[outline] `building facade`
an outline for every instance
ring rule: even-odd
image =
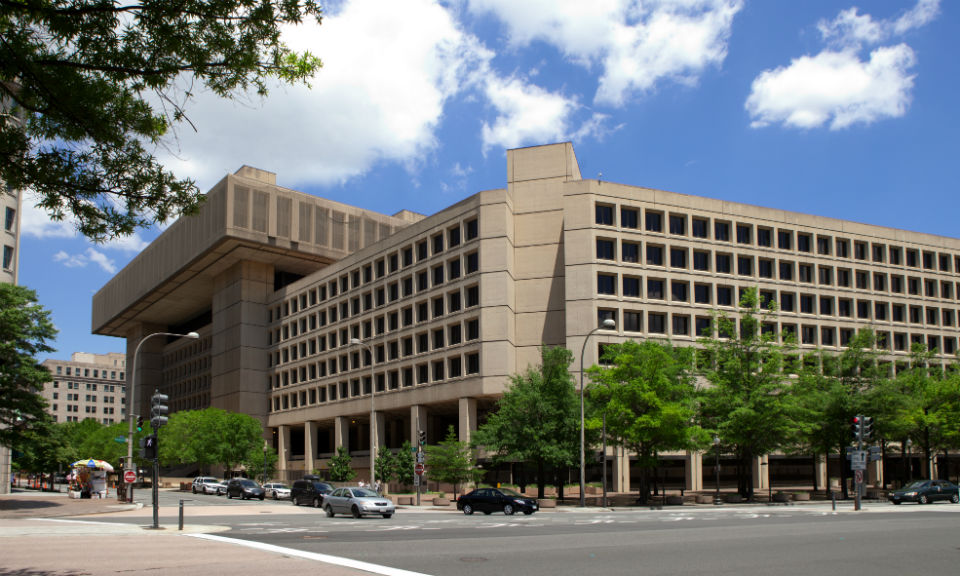
[[[50,359],[44,361],[42,365],[49,370],[54,380],[45,384],[42,394],[49,404],[49,412],[56,422],[76,422],[91,418],[105,425],[126,421],[126,354],[120,353],[96,354],[77,352],[72,354],[69,361]]]
[[[542,344],[580,350],[591,331],[609,317],[618,328],[596,332],[585,351],[584,365],[594,364],[604,343],[655,337],[693,346],[715,309],[736,316],[740,292],[752,286],[779,305],[769,330],[796,334],[800,350],[842,350],[855,331],[868,327],[879,333],[890,371],[906,358],[911,342],[924,342],[944,358],[954,355],[960,335],[960,240],[581,178],[572,145],[557,144],[508,151],[506,188],[481,192],[427,218],[407,212],[386,217],[278,187],[272,174],[246,167],[214,187],[199,215],[178,221],[94,297],[93,332],[127,338],[128,358],[141,338],[153,332],[200,332],[201,341],[161,340],[137,361],[138,381],[170,394],[172,409],[214,406],[248,413],[263,419],[288,480],[324,466],[338,446],[347,448],[360,472],[368,468],[371,414],[375,421],[377,448],[396,449],[425,430],[430,444],[442,439],[451,425],[465,441],[494,406],[512,375],[538,363]],[[704,474],[699,454],[678,455],[687,489],[700,488]],[[629,490],[628,456],[614,457],[614,489]],[[763,489],[765,467],[758,459],[755,486]]]
[[[0,181],[0,213],[3,219],[3,228],[0,234],[0,248],[2,252],[0,262],[0,282],[18,284],[18,268],[20,245],[20,224],[21,192]],[[12,465],[11,452],[8,447],[0,445],[0,494],[9,493]]]

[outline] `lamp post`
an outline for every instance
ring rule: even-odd
[[[715,504],[719,504],[720,500],[720,446],[721,442],[719,436],[715,435],[713,438],[713,443],[716,449],[715,470]]]
[[[375,467],[376,437],[375,394],[374,357],[373,349],[367,344],[356,338],[350,338],[350,344],[361,346],[367,349],[370,355],[371,396],[370,415],[370,483],[372,487],[375,482]]]
[[[133,463],[133,448],[135,409],[135,403],[137,380],[136,368],[138,355],[143,344],[150,338],[161,336],[166,336],[178,338],[198,339],[200,335],[196,332],[190,332],[186,334],[163,332],[156,332],[143,337],[137,345],[133,356],[129,373],[131,384],[128,396],[128,418],[129,424],[127,442],[127,464],[130,469],[136,470]],[[128,490],[128,501],[132,501],[132,490]]]
[[[264,485],[268,479],[267,471],[268,463],[267,456],[268,458],[268,444],[266,440],[264,440],[263,448],[264,460],[263,481]]]
[[[580,481],[579,485],[580,491],[579,507],[585,507],[585,424],[584,401],[584,372],[583,359],[587,343],[591,335],[602,329],[612,330],[616,328],[616,324],[613,319],[609,318],[602,321],[601,326],[590,331],[585,337],[581,352],[580,375]]]

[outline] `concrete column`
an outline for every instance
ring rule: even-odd
[[[459,399],[459,440],[463,442],[469,442],[472,436],[472,432],[477,429],[477,402],[475,398],[463,397]]]
[[[418,431],[421,430],[427,431],[427,411],[425,406],[419,405],[412,405],[410,408],[410,436],[412,446],[418,446]]]
[[[317,452],[317,448],[315,444],[317,435],[315,422],[307,420],[304,424],[304,468],[306,473],[311,473],[316,466],[315,461]]]
[[[375,412],[376,426],[376,432],[377,436],[375,440],[378,449],[386,445],[386,425],[385,412]]]
[[[881,459],[876,461],[868,462],[868,466],[865,479],[867,483],[876,487],[883,487],[883,471]],[[934,478],[937,478],[935,474]]]
[[[767,490],[769,487],[769,474],[768,455],[760,456],[754,458],[752,473],[753,477],[754,490]]]
[[[0,445],[0,494],[9,494],[11,490],[12,460],[12,451],[7,447],[3,445]]]
[[[703,482],[702,453],[697,452],[687,451],[685,459],[685,490],[692,491],[701,491],[703,488]]]
[[[143,343],[134,363],[134,355],[138,346],[143,339],[151,334],[170,331],[167,326],[155,324],[139,324],[127,333],[126,358],[126,374],[127,412],[124,419],[128,419],[130,414],[144,416],[145,421],[149,421],[150,399],[155,389],[159,389],[162,381],[163,350],[166,344],[167,339],[161,336],[153,337]],[[135,405],[130,407],[131,391],[135,392],[132,399]],[[132,388],[135,382],[137,389]]]
[[[818,487],[825,490],[829,489],[828,482],[826,458],[822,455],[816,455],[814,462],[814,471]]]
[[[213,280],[210,402],[211,406],[254,416],[266,423],[269,401],[267,349],[267,318],[266,303],[269,296],[273,294],[274,268],[270,265],[242,260],[218,274]]]
[[[349,427],[350,421],[349,417],[343,416],[336,416],[334,424],[334,454],[336,454],[337,450],[342,447],[349,452]]]
[[[630,492],[630,464],[629,457],[623,449],[618,447],[615,451],[615,455],[613,459],[613,491],[621,493]]]
[[[290,438],[290,427],[286,425],[282,425],[278,427],[278,468],[285,476],[288,469]]]

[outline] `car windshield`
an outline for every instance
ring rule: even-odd
[[[521,494],[511,489],[505,488],[499,488],[500,492],[502,492],[504,495],[519,498],[523,498],[525,497]]]
[[[257,483],[251,480],[243,480],[242,482],[241,480],[241,484],[246,487],[258,487]]]
[[[283,484],[272,484],[271,487],[273,489],[281,489],[279,490],[289,489],[289,487]]]
[[[926,486],[927,485],[927,481],[916,481],[904,487],[903,490],[907,490],[921,488]]]
[[[372,490],[365,488],[352,488],[351,491],[354,497],[379,497],[380,495],[376,492]]]

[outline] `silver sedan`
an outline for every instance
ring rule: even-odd
[[[332,518],[336,513],[349,514],[356,518],[366,515],[379,515],[385,518],[390,518],[395,512],[395,506],[391,500],[370,489],[356,487],[354,488],[338,488],[324,497],[323,506],[327,516]]]

